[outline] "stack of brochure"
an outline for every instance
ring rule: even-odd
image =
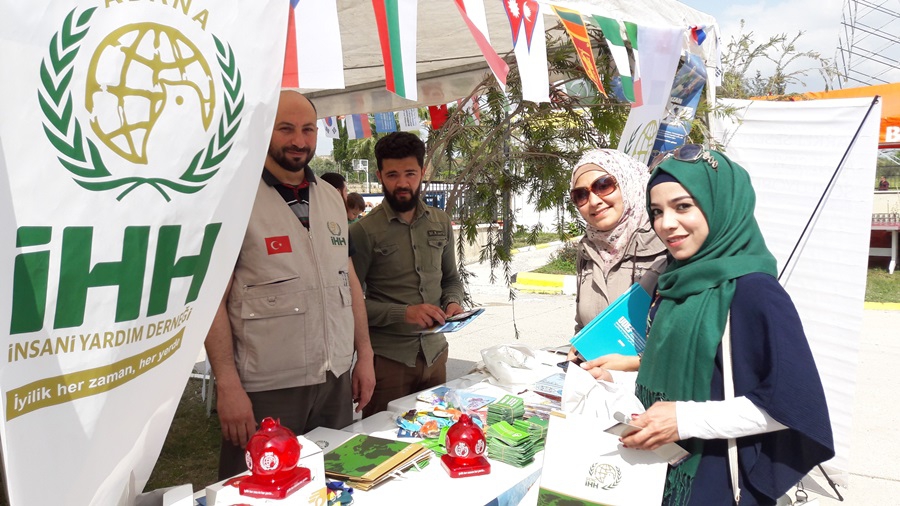
[[[349,486],[363,490],[367,490],[413,466],[422,467],[423,463],[433,454],[421,444],[396,441],[362,434],[358,434],[324,455],[325,474],[330,477],[346,481]]]

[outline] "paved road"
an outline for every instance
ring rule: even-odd
[[[883,311],[865,310],[857,371],[850,459],[850,489],[840,489],[845,500],[843,504],[833,497],[820,497],[820,505],[839,505],[900,504],[900,405],[891,395],[898,387],[896,369],[900,364],[900,311]],[[460,332],[447,335],[450,343],[449,379],[458,377],[470,371],[481,358],[480,350],[497,344],[522,343],[537,349],[566,344],[574,331],[574,297],[563,295],[543,295],[518,292],[514,301],[509,301],[509,292],[500,269],[494,269],[496,280],[491,283],[489,266],[473,263],[467,267],[474,274],[470,281],[470,294],[476,304],[488,308],[480,318]],[[556,248],[547,248],[515,254],[509,273],[524,272],[545,264]]]

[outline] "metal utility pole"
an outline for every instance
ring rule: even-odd
[[[359,172],[365,172],[366,188],[365,193],[370,193],[369,172],[368,159],[352,159],[352,167],[354,171]]]
[[[900,21],[900,0],[844,0],[841,22],[841,32],[835,60],[840,76],[837,86],[844,88],[883,84],[900,81]]]

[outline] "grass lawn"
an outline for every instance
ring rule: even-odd
[[[194,491],[198,491],[217,481],[220,440],[220,427],[218,417],[214,414],[208,418],[206,414],[206,403],[201,398],[201,381],[197,379],[190,379],[186,386],[162,450],[146,487],[145,491],[189,483],[193,485]]]
[[[889,274],[886,267],[872,267],[868,271],[865,300],[868,302],[893,303],[900,303],[900,270],[895,270],[894,274]]]
[[[525,232],[519,232],[513,235],[511,248],[513,249],[520,248],[531,245],[548,243],[551,242],[558,241],[559,237],[556,233],[546,232],[539,232],[533,237],[529,234]]]
[[[887,261],[873,260],[868,270],[865,300],[867,302],[892,303],[900,303],[900,269],[896,270],[894,274],[889,274],[887,270]],[[562,275],[572,275],[576,274],[574,247],[568,246],[552,256],[547,264],[533,271],[538,273]]]

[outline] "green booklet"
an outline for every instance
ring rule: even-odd
[[[357,486],[364,490],[380,482],[396,470],[403,469],[420,459],[428,450],[418,443],[410,443],[371,436],[364,434],[358,434],[324,455],[324,463],[325,471],[328,476],[353,482]]]

